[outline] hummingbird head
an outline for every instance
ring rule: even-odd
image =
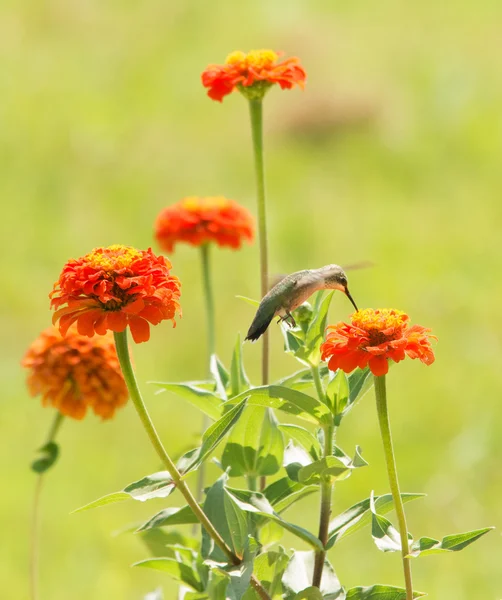
[[[324,285],[325,289],[334,289],[343,292],[348,298],[354,307],[356,311],[358,310],[357,306],[349,292],[348,287],[348,283],[346,275],[343,269],[339,265],[331,264],[324,267],[321,270],[324,281]]]

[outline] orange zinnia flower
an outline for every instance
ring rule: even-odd
[[[227,246],[235,249],[240,248],[243,238],[250,242],[253,238],[253,219],[249,211],[234,201],[220,196],[216,197],[186,197],[178,203],[166,208],[158,215],[155,226],[155,236],[162,249],[171,253],[176,242],[187,242],[196,246],[214,241],[220,246]]]
[[[127,402],[128,394],[116,353],[113,338],[109,335],[92,339],[80,335],[72,328],[63,338],[56,328],[52,327],[42,332],[38,338],[32,343],[22,361],[22,365],[31,370],[27,382],[31,396],[42,395],[42,404],[53,406],[64,415],[80,420],[85,416],[88,407],[104,419],[112,418],[116,410]]]
[[[224,65],[210,64],[202,74],[202,82],[204,87],[208,88],[208,97],[221,102],[223,97],[233,92],[236,87],[249,99],[261,99],[267,90],[274,84],[279,84],[282,89],[290,89],[296,85],[303,88],[305,83],[306,73],[298,59],[293,57],[278,63],[279,54],[271,50],[255,50],[246,54],[240,51],[233,52],[227,58]]]
[[[118,332],[124,331],[128,325],[136,343],[147,341],[150,336],[149,323],[155,325],[166,319],[172,320],[174,326],[176,313],[181,311],[179,303],[180,283],[177,277],[170,275],[171,263],[163,257],[154,255],[151,249],[145,251],[122,245],[113,245],[107,248],[97,248],[82,258],[68,260],[50,295],[52,308],[57,309],[53,317],[53,325],[59,320],[59,329],[63,337],[72,323],[76,322],[79,334],[91,337],[95,334],[104,335],[107,330]]]
[[[334,326],[329,327],[325,342],[321,346],[321,355],[323,360],[328,361],[328,368],[333,371],[340,369],[348,373],[358,367],[362,368],[368,366],[373,374],[379,376],[388,373],[388,359],[398,362],[404,359],[406,355],[413,359],[417,358],[427,365],[434,363],[435,358],[429,339],[438,339],[429,334],[431,330],[418,325],[408,326],[409,316],[403,312],[392,309],[365,309],[358,311],[351,316],[351,324],[341,322]]]

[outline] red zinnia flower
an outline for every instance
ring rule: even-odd
[[[163,257],[154,255],[151,249],[145,251],[122,245],[113,245],[107,248],[97,248],[82,258],[68,260],[50,295],[52,308],[58,309],[53,317],[53,325],[59,320],[59,329],[63,337],[72,323],[76,322],[79,334],[91,337],[95,334],[104,335],[108,329],[119,333],[130,327],[133,338],[136,343],[147,341],[150,336],[149,323],[156,325],[166,319],[172,320],[174,326],[176,313],[181,311],[179,303],[180,283],[177,277],[170,275],[171,263]]]
[[[240,51],[233,52],[227,58],[224,65],[210,64],[202,74],[202,82],[204,87],[208,88],[208,97],[221,102],[223,97],[233,92],[236,87],[248,98],[262,98],[267,89],[274,84],[279,84],[282,89],[290,89],[296,85],[303,88],[305,83],[306,73],[296,56],[277,63],[279,54],[271,50],[255,50],[246,54]]]
[[[112,418],[117,408],[127,403],[128,393],[120,368],[112,336],[97,337],[92,339],[80,335],[72,328],[63,338],[56,328],[52,327],[42,332],[29,348],[21,364],[31,370],[27,382],[31,396],[42,395],[42,404],[53,406],[64,415],[80,420],[85,416],[88,407],[104,419]]]
[[[157,218],[155,226],[155,237],[164,251],[171,252],[176,242],[187,242],[195,246],[214,241],[220,246],[227,246],[235,249],[240,248],[243,238],[250,242],[253,238],[253,219],[249,211],[234,201],[218,195],[218,197],[186,197],[178,203],[163,209]]]
[[[434,363],[435,358],[429,339],[438,339],[429,334],[431,330],[418,325],[408,327],[409,317],[403,312],[392,309],[363,309],[353,314],[351,318],[352,324],[341,322],[334,326],[329,327],[325,342],[321,346],[321,355],[323,360],[328,361],[328,368],[333,371],[340,369],[348,373],[358,367],[362,368],[368,365],[373,374],[379,376],[388,373],[388,359],[398,362],[404,359],[406,355],[413,359],[417,358],[427,365]]]

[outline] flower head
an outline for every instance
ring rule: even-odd
[[[166,319],[171,320],[175,326],[175,314],[181,311],[179,303],[180,283],[177,277],[170,275],[171,263],[163,257],[154,255],[151,249],[145,251],[122,245],[113,245],[106,248],[96,248],[90,253],[78,259],[71,259],[64,266],[61,274],[50,295],[52,308],[57,309],[53,317],[53,325],[59,320],[59,329],[63,337],[72,323],[76,322],[78,333],[90,337],[96,333],[103,336],[108,330],[118,332],[124,331],[128,325],[136,343],[147,341],[150,336],[149,323],[155,325]]]
[[[32,396],[41,395],[43,406],[51,405],[65,415],[79,420],[83,418],[89,406],[95,414],[105,419],[112,418],[116,410],[127,402],[128,394],[115,350],[113,337],[109,335],[90,339],[77,333],[73,327],[63,338],[56,328],[52,327],[42,332],[29,348],[22,361],[22,365],[30,370],[27,383]]]
[[[230,54],[223,65],[210,64],[202,74],[202,82],[204,87],[208,88],[208,97],[221,102],[223,97],[233,92],[236,87],[249,99],[261,99],[265,93],[272,85],[277,84],[283,89],[290,89],[296,85],[303,88],[305,83],[306,73],[298,59],[293,57],[277,63],[280,55],[271,50],[254,50],[247,53],[237,51]]]
[[[402,360],[407,356],[413,359],[417,358],[427,365],[433,364],[435,357],[429,340],[437,338],[429,334],[431,330],[418,325],[408,326],[409,316],[403,312],[392,309],[364,309],[354,313],[351,318],[351,324],[341,322],[334,326],[329,326],[325,342],[321,346],[321,353],[322,359],[328,362],[328,368],[333,371],[340,369],[348,373],[358,367],[362,368],[368,366],[374,375],[385,375],[388,371],[388,359],[398,362]]]
[[[166,208],[158,215],[155,226],[155,237],[164,251],[171,252],[176,242],[187,242],[196,246],[214,241],[220,246],[227,246],[235,249],[240,248],[242,240],[253,241],[253,219],[249,211],[234,201],[218,195],[218,197],[188,197],[173,205]]]

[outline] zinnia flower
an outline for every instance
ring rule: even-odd
[[[325,342],[321,346],[321,353],[322,359],[328,362],[328,368],[333,371],[340,369],[348,373],[358,367],[362,368],[368,366],[373,374],[379,376],[388,373],[388,359],[398,362],[402,360],[407,356],[413,359],[417,358],[427,365],[433,364],[435,357],[431,346],[430,339],[438,339],[429,334],[431,330],[418,325],[408,326],[409,316],[403,312],[392,309],[366,309],[355,312],[351,317],[351,324],[341,322],[334,326],[329,327]]]
[[[90,339],[77,333],[73,327],[63,338],[56,328],[52,327],[42,332],[38,338],[32,343],[22,361],[22,366],[31,370],[27,380],[28,387],[32,396],[42,395],[43,406],[51,405],[63,414],[79,420],[84,417],[89,407],[98,415],[104,419],[110,419],[118,408],[127,402],[128,394],[121,372],[112,335]]]
[[[282,89],[290,89],[296,85],[303,88],[305,83],[306,73],[298,59],[294,57],[278,62],[279,54],[271,50],[254,50],[246,54],[238,50],[230,54],[223,65],[210,64],[202,74],[202,82],[204,87],[208,88],[208,97],[221,102],[223,97],[233,92],[236,87],[249,99],[261,99],[267,90],[274,84],[279,84]]]
[[[221,247],[227,246],[235,249],[240,248],[241,244],[244,239],[251,243],[253,236],[253,219],[248,210],[237,203],[222,196],[216,197],[188,197],[173,205],[163,209],[157,218],[155,226],[155,236],[162,249],[171,253],[176,242],[186,242],[196,246],[214,241]]]
[[[122,245],[113,245],[106,248],[97,248],[82,258],[68,260],[50,295],[52,308],[57,309],[53,317],[53,325],[59,320],[59,329],[63,337],[72,323],[76,322],[78,333],[90,337],[96,333],[103,336],[108,330],[122,332],[129,326],[134,340],[136,343],[147,341],[150,335],[149,323],[156,325],[166,319],[170,319],[175,327],[175,316],[177,312],[181,313],[179,302],[180,290],[180,283],[177,277],[170,275],[171,263],[163,257],[154,255],[151,249],[145,251]]]

